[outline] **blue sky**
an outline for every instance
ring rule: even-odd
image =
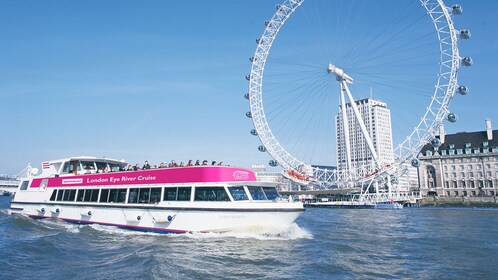
[[[251,70],[248,57],[252,56],[256,47],[255,40],[263,32],[263,22],[274,14],[274,6],[280,1],[259,1],[0,1],[0,121],[2,132],[0,139],[0,173],[15,174],[28,164],[39,167],[41,161],[78,155],[105,156],[142,164],[146,159],[153,164],[171,160],[184,161],[191,159],[223,161],[228,164],[249,167],[255,163],[268,163],[269,156],[258,151],[259,140],[249,134],[252,124],[245,116],[249,103],[242,97],[247,91],[247,83],[244,77]],[[450,132],[483,130],[485,118],[491,118],[498,125],[495,91],[498,65],[497,20],[495,16],[498,6],[496,2],[459,1],[464,8],[464,14],[456,18],[457,27],[471,29],[473,39],[460,43],[460,54],[472,56],[475,65],[462,70],[459,80],[471,88],[471,93],[463,98],[456,96],[451,110],[459,115],[460,121],[446,129]]]

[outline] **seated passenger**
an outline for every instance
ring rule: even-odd
[[[211,165],[216,165],[216,161],[212,161]]]
[[[220,161],[218,164],[219,166],[223,165],[223,162]]]
[[[167,166],[163,163],[165,162],[161,162],[159,166],[159,168],[164,168]]]
[[[126,169],[128,171],[133,171],[133,168],[131,164],[130,163]]]
[[[193,166],[193,160],[189,160],[186,166]]]
[[[182,161],[179,165],[179,167],[184,167],[184,162]]]
[[[90,166],[86,166],[85,169],[85,174],[91,174],[91,167]]]
[[[202,163],[202,165],[207,165],[208,161],[207,163],[207,160],[204,160]]]
[[[200,164],[200,160],[196,160],[195,165],[195,166],[199,166]]]

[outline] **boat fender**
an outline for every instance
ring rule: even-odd
[[[92,211],[88,211],[87,214],[87,216],[92,216]]]
[[[141,220],[141,216],[137,216],[137,220],[140,221]]]
[[[58,208],[54,208],[56,209],[51,209],[51,212],[55,214],[59,214],[61,210]]]
[[[174,216],[168,215],[167,219],[169,223],[170,222],[174,219]]]
[[[43,207],[38,210],[38,211],[42,213],[45,213],[45,207],[44,209]]]

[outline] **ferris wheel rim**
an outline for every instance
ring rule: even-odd
[[[431,99],[426,111],[418,124],[414,129],[398,147],[394,149],[396,160],[394,164],[400,165],[416,157],[424,145],[428,143],[435,135],[439,127],[449,112],[449,104],[458,86],[457,77],[460,64],[460,59],[457,42],[457,33],[454,27],[449,8],[445,6],[442,0],[420,0],[421,5],[425,8],[433,23],[439,40],[440,54],[440,66],[439,73]],[[273,43],[282,27],[287,20],[301,5],[306,0],[286,0],[281,4],[276,6],[277,11],[270,20],[266,22],[266,27],[262,35],[257,41],[258,46],[252,59],[251,71],[248,77],[249,85],[250,116],[258,136],[266,152],[286,170],[297,171],[298,166],[311,168],[311,165],[300,160],[287,151],[279,142],[273,133],[265,115],[262,97],[263,93],[263,80],[266,61]],[[370,167],[366,166],[356,174],[349,172],[325,169],[318,167],[312,167],[312,174],[320,180],[331,182],[348,182],[362,180],[365,176],[375,171]]]

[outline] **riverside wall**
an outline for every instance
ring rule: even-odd
[[[423,198],[419,201],[421,206],[425,206],[450,207],[477,207],[494,208],[498,208],[498,197],[468,197],[427,197]]]

